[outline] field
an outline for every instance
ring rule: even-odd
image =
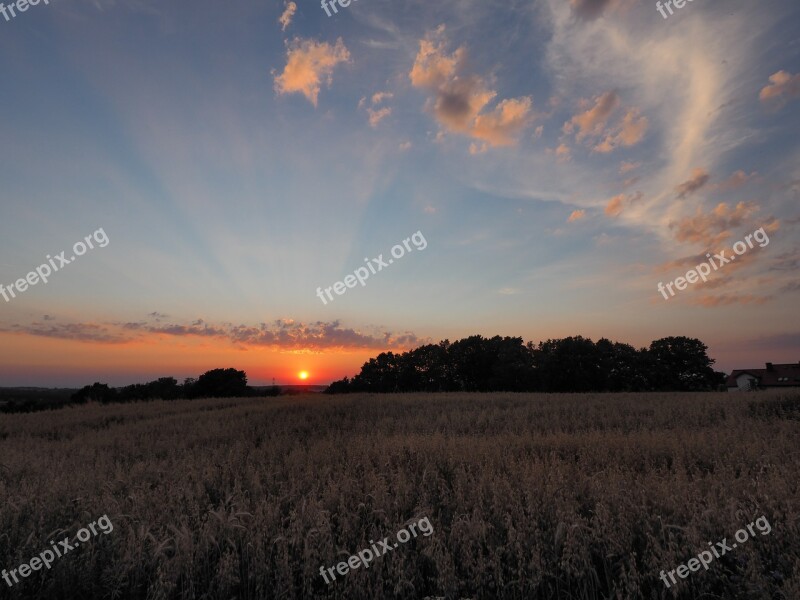
[[[33,414],[0,415],[0,568],[11,570],[106,514],[115,527],[10,587],[0,580],[0,598],[242,599],[521,598],[597,599],[602,598],[800,598],[800,399],[796,394],[714,394],[580,395],[487,394],[307,396],[81,406]],[[426,516],[434,533],[414,538],[371,563],[325,584],[319,567],[330,567]],[[726,538],[763,515],[771,526],[770,534],[759,534],[668,589],[658,577]]]

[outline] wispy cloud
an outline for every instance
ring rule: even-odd
[[[282,31],[285,31],[290,24],[295,13],[297,9],[297,5],[294,1],[289,1],[286,5],[284,11],[280,17],[279,22],[282,27]]]
[[[717,191],[726,192],[735,190],[740,188],[758,176],[757,172],[750,173],[749,175],[742,170],[737,170],[728,178],[718,183],[711,186],[711,188]]]
[[[570,4],[576,15],[583,19],[592,20],[601,16],[605,10],[615,5],[617,1],[613,0],[570,0]]]
[[[0,326],[0,332],[4,332],[85,342],[108,344],[155,341],[160,337],[213,339],[239,347],[266,347],[280,351],[348,349],[397,349],[415,347],[429,341],[409,332],[397,334],[377,329],[367,332],[341,326],[340,321],[303,323],[290,319],[282,319],[256,325],[210,324],[200,318],[186,324],[178,323],[164,324],[154,323],[147,320],[119,323],[52,323],[32,322],[26,325]]]
[[[641,116],[638,108],[628,108],[622,118],[615,123],[610,123],[611,117],[620,105],[619,95],[614,91],[608,91],[594,98],[593,103],[588,100],[581,100],[581,111],[573,116],[569,121],[565,122],[562,128],[563,133],[567,135],[575,134],[575,139],[577,143],[587,142],[594,152],[608,153],[620,146],[628,147],[638,144],[643,138],[648,126],[648,121],[645,117]]]
[[[671,225],[676,239],[681,242],[691,242],[700,243],[710,248],[717,246],[721,241],[731,236],[731,228],[738,227],[760,208],[752,202],[739,202],[732,210],[727,203],[719,203],[711,212],[705,213],[699,206],[693,216],[683,218]]]
[[[586,211],[582,209],[578,209],[580,210],[574,210],[569,216],[567,220],[569,222],[573,222],[581,219],[585,217]]]
[[[393,94],[389,92],[377,92],[371,96],[371,107],[367,107],[368,118],[370,126],[374,128],[385,118],[391,115],[393,108],[385,106],[378,108],[378,105],[389,99],[393,98]],[[359,103],[359,107],[363,107],[366,103],[366,98],[362,98]]]
[[[704,187],[711,177],[704,169],[698,167],[693,170],[690,179],[678,184],[675,188],[677,198],[683,199]]]
[[[607,216],[616,217],[622,213],[625,207],[630,205],[642,199],[643,195],[642,191],[638,191],[632,195],[620,194],[613,197],[606,204],[604,211]]]
[[[625,174],[640,167],[642,163],[641,162],[623,161],[620,163],[619,172],[621,174]]]

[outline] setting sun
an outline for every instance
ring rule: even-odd
[[[298,376],[301,380],[305,380],[309,377],[309,373],[306,371],[303,371],[299,372]]]

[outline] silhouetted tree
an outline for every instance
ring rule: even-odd
[[[116,390],[111,388],[106,384],[96,383],[86,386],[71,396],[72,403],[84,403],[88,401],[98,401],[104,403],[108,403],[114,401],[117,396]]]
[[[351,390],[351,384],[349,379],[346,377],[341,380],[333,382],[325,389],[324,393],[329,394],[336,394],[349,393]]]
[[[247,396],[249,392],[246,373],[232,368],[225,369],[215,369],[207,372],[201,375],[193,387],[193,396],[198,397],[236,397]]]
[[[706,355],[707,346],[697,339],[684,337],[667,337],[652,342],[647,353],[649,371],[654,389],[661,390],[696,391],[713,390],[718,379],[711,366],[715,361]]]
[[[539,371],[542,391],[551,392],[577,392],[600,391],[604,389],[604,382],[605,376],[601,368],[601,356],[593,341],[579,336],[566,338],[541,342],[534,352],[534,362]]]

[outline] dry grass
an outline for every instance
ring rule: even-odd
[[[77,407],[48,413],[0,415],[0,568],[13,569],[47,547],[59,529],[71,534],[106,512],[116,528],[110,535],[96,538],[10,591],[0,579],[0,597],[161,599],[184,598],[254,599],[279,598],[565,598],[800,598],[798,400],[769,394],[533,395],[497,394],[414,394],[159,402],[143,404]],[[428,516],[436,533],[415,539],[377,560],[369,570],[358,569],[328,586],[319,575],[319,566],[331,566],[370,544],[369,540],[392,536],[410,520]],[[772,534],[759,536],[667,591],[658,578],[660,569],[672,569],[763,514],[772,525]]]

